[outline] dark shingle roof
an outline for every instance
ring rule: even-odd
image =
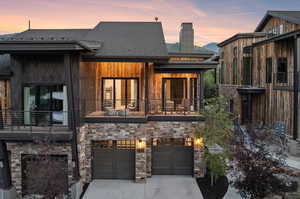
[[[258,32],[254,33],[239,33],[229,38],[218,44],[219,48],[220,47],[224,46],[238,39],[245,38],[253,38],[266,37],[266,33]]]
[[[167,49],[165,44],[165,40],[163,32],[162,25],[160,22],[100,22],[96,27],[85,36],[84,40],[90,40],[101,41],[103,45],[101,47],[97,52],[97,56],[102,57],[168,57]]]
[[[16,35],[15,38],[22,38],[26,39],[35,38],[46,38],[44,39],[53,38],[65,38],[71,40],[80,40],[84,38],[84,36],[92,29],[29,29],[31,30],[27,30]]]
[[[283,19],[292,23],[299,24],[300,24],[300,11],[267,11],[267,12],[264,17],[260,22],[255,30],[255,32],[260,32],[264,27],[267,23],[271,17],[277,17]]]

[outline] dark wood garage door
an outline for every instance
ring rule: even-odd
[[[169,138],[171,139],[153,139],[152,156],[152,175],[193,175],[193,148],[192,139],[175,139]]]
[[[55,193],[62,194],[68,194],[68,160],[67,155],[51,155],[47,156],[43,155],[22,155],[22,196],[29,196],[33,194],[44,195]]]
[[[114,141],[111,140],[109,141],[93,142],[92,167],[92,173],[93,179],[133,179],[135,176],[135,141],[121,141],[123,140],[118,141]]]

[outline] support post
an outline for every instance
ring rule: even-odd
[[[299,105],[298,101],[299,93],[299,57],[300,49],[299,51],[300,45],[300,38],[299,36],[295,36],[294,39],[294,50],[293,54],[294,58],[294,83],[293,81],[294,87],[294,106],[293,121],[294,119],[293,126],[293,139],[296,140],[298,139],[299,123],[299,115],[298,117],[299,111]]]
[[[144,99],[145,107],[145,115],[147,115],[149,110],[149,77],[148,73],[149,67],[149,63],[147,62],[145,63],[144,72],[144,78],[145,80],[144,84],[145,86],[144,91],[145,101]]]
[[[204,79],[204,72],[199,72],[201,73],[197,75],[197,79],[198,91],[198,108],[199,106],[198,110],[200,110],[204,108],[204,102],[203,104],[204,98],[204,88],[205,84]]]
[[[71,146],[72,144],[72,151],[73,161],[75,161],[74,176],[75,181],[79,180],[80,178],[79,165],[78,151],[77,144],[77,130],[76,125],[77,123],[76,118],[76,113],[74,99],[74,91],[72,73],[73,70],[72,63],[71,55],[70,54],[66,54],[64,57],[65,73],[66,71],[67,80],[67,84],[68,102],[69,106],[67,107],[70,107],[70,125],[73,132],[72,141]]]

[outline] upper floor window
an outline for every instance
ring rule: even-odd
[[[243,84],[246,85],[251,85],[252,75],[251,61],[251,57],[244,57],[243,60]]]
[[[278,57],[277,66],[277,82],[280,83],[287,83],[288,79],[287,68],[287,58],[285,57],[280,57],[279,59]]]
[[[139,92],[138,94],[139,89],[138,78],[103,78],[102,83],[102,93],[102,97],[103,101],[102,102],[102,106],[105,111],[108,111],[112,109],[121,110],[137,111],[139,108]]]
[[[280,24],[279,29],[279,34],[283,34],[285,31],[285,25],[284,24]]]
[[[220,84],[224,84],[224,69],[225,71],[224,66],[224,61],[221,62],[219,77],[220,79],[219,78]]]
[[[270,57],[266,59],[266,83],[272,83],[272,58]]]
[[[236,57],[237,57],[237,47],[234,47],[233,52],[233,56]]]
[[[232,71],[232,84],[237,84],[237,78],[238,74],[237,76],[238,71],[237,64],[237,58],[235,58],[237,57],[233,58]]]

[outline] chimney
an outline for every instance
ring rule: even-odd
[[[179,42],[180,40],[180,52],[189,53],[193,52],[194,48],[194,33],[193,24],[191,23],[182,23],[181,26]]]

